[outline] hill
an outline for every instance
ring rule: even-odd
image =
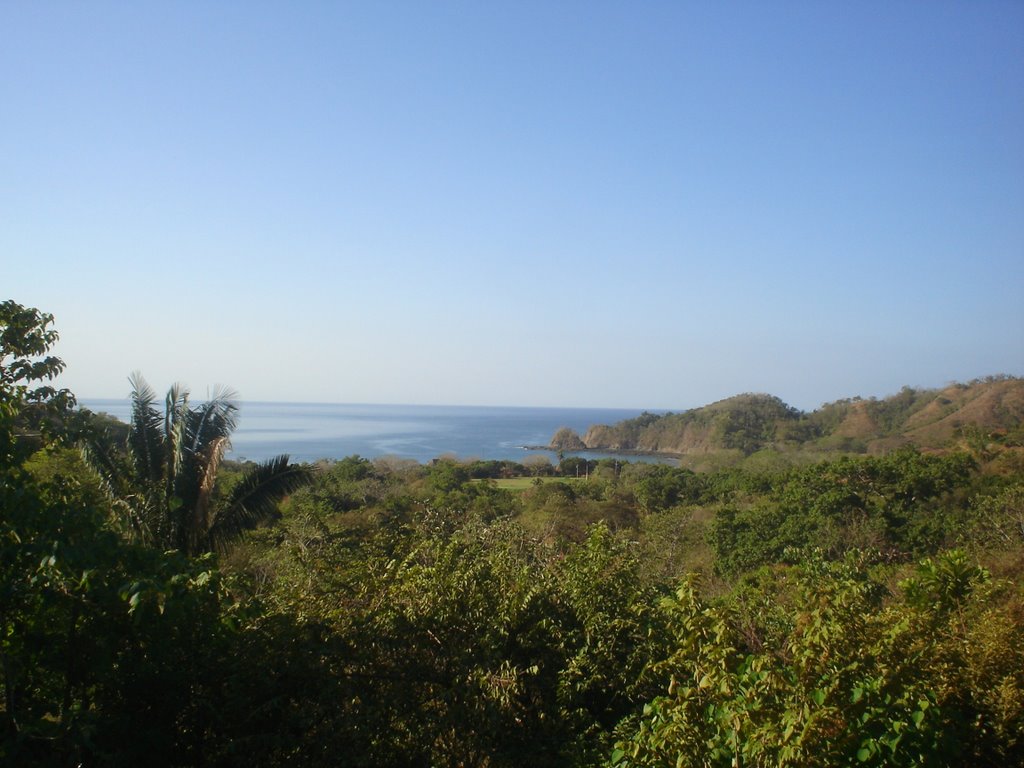
[[[694,458],[711,455],[745,457],[766,449],[779,452],[815,454],[838,452],[879,454],[909,443],[925,449],[940,449],[957,440],[966,440],[995,433],[1019,433],[1024,422],[1024,378],[993,376],[963,384],[954,383],[940,389],[917,389],[905,386],[899,393],[883,399],[857,397],[829,403],[808,414],[790,406],[777,397],[765,394],[742,394],[681,413],[647,414],[611,425],[592,425],[582,437],[568,428],[559,430],[550,443],[552,450],[580,450],[631,451]]]

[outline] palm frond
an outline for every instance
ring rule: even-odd
[[[165,482],[165,493],[169,496],[173,495],[185,460],[185,434],[189,411],[188,407],[189,391],[177,383],[171,387],[166,396],[164,426],[165,448],[164,466],[166,475]]]
[[[169,538],[164,530],[166,515],[161,499],[155,494],[135,493],[116,499],[112,505],[118,517],[119,527],[127,534],[129,539],[142,544],[168,546]]]
[[[84,463],[96,476],[99,480],[101,488],[108,497],[112,499],[119,498],[123,495],[119,491],[124,479],[124,468],[117,463],[107,447],[103,438],[93,433],[89,433],[82,436],[78,443],[78,447]]]
[[[193,519],[190,527],[194,533],[193,538],[189,545],[190,549],[195,549],[205,543],[201,539],[211,527],[210,511],[213,491],[215,486],[217,473],[225,452],[230,444],[227,437],[215,438],[206,448],[202,457],[198,457],[197,491],[193,508]]]
[[[190,452],[197,455],[203,452],[205,446],[215,439],[229,437],[237,426],[238,405],[235,399],[236,395],[232,390],[220,386],[215,389],[211,398],[190,412],[187,438]]]
[[[132,406],[130,427],[128,437],[128,444],[137,477],[143,482],[158,483],[163,475],[163,436],[161,430],[163,418],[154,405],[156,398],[155,393],[139,372],[133,372],[129,378],[132,387],[131,400]]]
[[[246,531],[277,517],[277,505],[280,500],[310,482],[314,472],[305,465],[290,464],[288,455],[281,455],[250,468],[234,488],[226,503],[217,512],[208,533],[209,545],[213,548],[223,551],[230,542]]]
[[[117,445],[106,429],[90,424],[81,430],[76,443],[84,463],[94,474],[102,491],[108,497],[114,525],[129,539],[139,543],[152,544],[155,540],[155,524],[160,516],[160,499],[159,488],[135,475],[132,458],[123,445]]]

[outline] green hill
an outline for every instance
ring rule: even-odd
[[[1021,431],[1024,420],[1024,378],[993,376],[963,384],[955,383],[940,389],[916,389],[905,386],[899,393],[882,399],[857,397],[829,403],[808,414],[790,406],[777,397],[765,394],[742,394],[681,413],[647,414],[611,425],[592,425],[582,437],[568,429],[558,430],[549,447],[556,450],[582,450],[630,451],[696,458],[710,455],[744,457],[769,449],[783,453],[882,453],[909,443],[925,449],[944,448],[953,441]]]

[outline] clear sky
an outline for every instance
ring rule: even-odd
[[[136,368],[160,391],[178,379],[199,393],[224,382],[247,400],[690,408],[744,391],[770,392],[803,409],[853,395],[874,396],[996,373],[1024,375],[1024,3],[1020,2],[416,2],[5,2],[0,9],[0,296],[55,314],[67,371],[61,382],[82,397],[122,397]]]

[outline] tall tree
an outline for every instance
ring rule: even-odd
[[[75,403],[73,395],[65,389],[58,390],[42,382],[51,381],[63,371],[65,364],[61,359],[47,354],[58,339],[58,332],[52,328],[53,316],[33,308],[27,308],[11,300],[0,302],[0,465],[4,468],[15,466],[17,457],[24,458],[38,446],[33,439],[62,418]]]
[[[238,406],[231,391],[219,387],[209,400],[191,406],[187,389],[177,384],[168,390],[162,412],[157,406],[156,393],[137,372],[130,377],[132,410],[125,454],[109,452],[99,440],[90,440],[86,453],[91,464],[101,474],[129,532],[140,541],[153,545],[176,549],[191,555],[222,549],[248,529],[275,517],[277,502],[309,481],[312,472],[304,466],[290,463],[287,454],[248,467],[239,481],[223,497],[216,494],[216,478],[237,422]]]

